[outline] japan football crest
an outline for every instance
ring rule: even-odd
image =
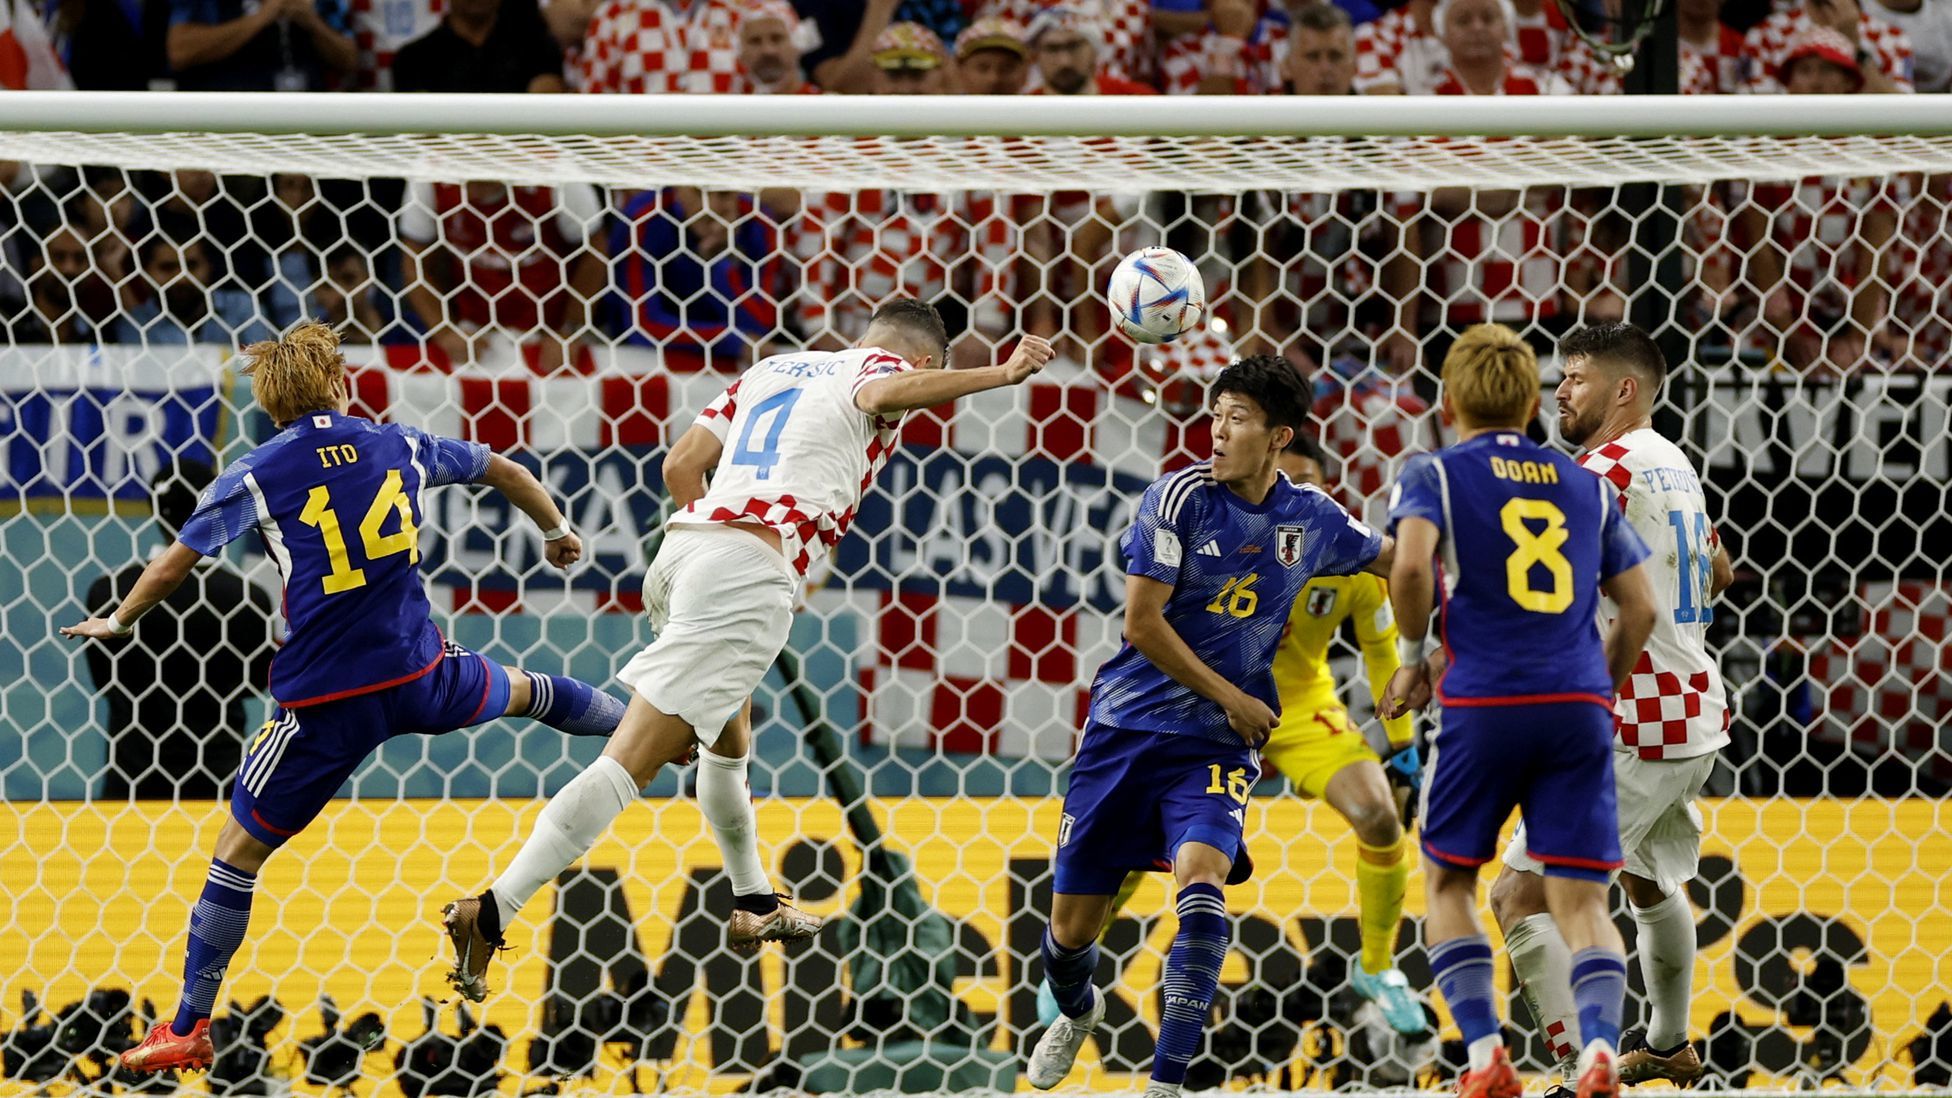
[[[1304,541],[1305,528],[1298,525],[1281,525],[1276,528],[1275,546],[1277,559],[1285,567],[1293,567],[1301,558]]]
[[[1312,616],[1318,618],[1327,618],[1333,613],[1337,599],[1337,592],[1334,588],[1312,587],[1307,591],[1306,610]]]

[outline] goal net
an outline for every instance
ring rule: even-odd
[[[851,532],[809,582],[787,652],[757,697],[753,786],[768,865],[799,902],[841,924],[816,943],[744,961],[721,945],[730,892],[681,770],[666,770],[582,865],[544,893],[494,965],[495,996],[469,1014],[450,1001],[436,912],[508,862],[544,802],[600,745],[515,721],[389,742],[265,869],[248,941],[230,968],[215,1090],[431,1094],[767,1089],[1008,1089],[1037,1026],[1035,994],[1061,792],[1093,671],[1119,644],[1122,534],[1148,481],[1207,453],[1203,387],[1235,355],[1281,353],[1307,373],[1334,493],[1376,522],[1401,459],[1444,442],[1433,367],[1464,325],[1504,321],[1545,351],[1572,326],[1632,318],[1657,331],[1675,366],[1657,422],[1700,467],[1738,578],[1712,611],[1734,737],[1704,798],[1693,1030],[1716,1088],[1929,1086],[1952,1075],[1952,896],[1948,896],[1952,597],[1942,576],[1952,525],[1952,144],[1945,121],[1896,100],[1578,101],[1124,104],[602,99],[11,96],[0,102],[0,730],[0,1024],[6,1089],[91,1078],[177,996],[186,921],[225,811],[219,792],[264,715],[264,664],[280,635],[276,570],[248,547],[212,562],[126,645],[79,648],[54,628],[111,605],[211,473],[272,433],[231,362],[238,346],[309,315],[341,329],[358,413],[487,443],[540,473],[589,545],[567,579],[542,564],[537,533],[499,498],[458,487],[427,493],[419,549],[443,633],[502,662],[604,683],[648,639],[640,585],[664,514],[663,450],[747,363],[776,350],[846,346],[878,302],[902,293],[934,299],[956,333],[952,365],[990,362],[1025,331],[1052,336],[1060,359],[1029,384],[914,417]],[[1357,933],[1353,835],[1270,770],[1246,811],[1255,878],[1228,893],[1236,934],[1197,1087],[1256,1080],[1282,1090],[1441,1084],[1459,1050],[1385,1041],[1347,991]],[[1172,918],[1162,880],[1144,885],[1105,938],[1109,1018],[1076,1077],[1093,1090],[1133,1087],[1149,1064]],[[1110,331],[1098,290],[1120,253],[1154,243],[1181,249],[1204,272],[1211,320],[1178,344],[1139,348]],[[1361,662],[1345,636],[1332,661],[1355,721],[1373,719]],[[1429,988],[1413,884],[1401,961],[1414,987]]]

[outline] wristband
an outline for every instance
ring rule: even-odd
[[[133,633],[133,626],[123,622],[117,613],[112,611],[107,616],[107,620],[111,633],[116,636],[127,636]]]
[[[1413,639],[1400,636],[1396,646],[1400,665],[1409,668],[1419,667],[1423,662],[1424,638]]]
[[[570,524],[567,520],[552,529],[540,532],[542,539],[546,542],[559,540],[568,536],[572,532]]]

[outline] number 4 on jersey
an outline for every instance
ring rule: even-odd
[[[784,390],[758,403],[752,410],[734,447],[731,460],[734,465],[748,465],[756,468],[755,477],[760,480],[770,479],[771,469],[781,461],[778,450],[781,433],[795,404],[801,397],[803,390],[795,388]],[[762,447],[756,449],[751,445],[753,436],[758,430],[762,421],[767,423]]]

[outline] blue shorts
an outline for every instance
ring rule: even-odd
[[[1422,806],[1421,842],[1427,855],[1449,865],[1470,869],[1489,861],[1496,853],[1499,834],[1515,806],[1522,812],[1530,855],[1543,864],[1546,874],[1603,881],[1622,865],[1612,767],[1613,711],[1588,701],[1564,703],[1486,706],[1447,705],[1433,746]]]
[[[1054,891],[1067,894],[1114,895],[1130,870],[1169,870],[1180,845],[1199,841],[1242,863],[1244,815],[1253,782],[1261,776],[1258,758],[1243,743],[1236,748],[1200,737],[1125,730],[1087,723],[1074,763],[1057,836]]]
[[[436,735],[503,716],[507,708],[510,688],[505,667],[449,641],[441,658],[426,674],[406,683],[380,690],[294,709],[279,707],[249,746],[233,787],[231,810],[239,825],[260,841],[276,848],[309,824],[357,768],[383,741],[400,734]]]

